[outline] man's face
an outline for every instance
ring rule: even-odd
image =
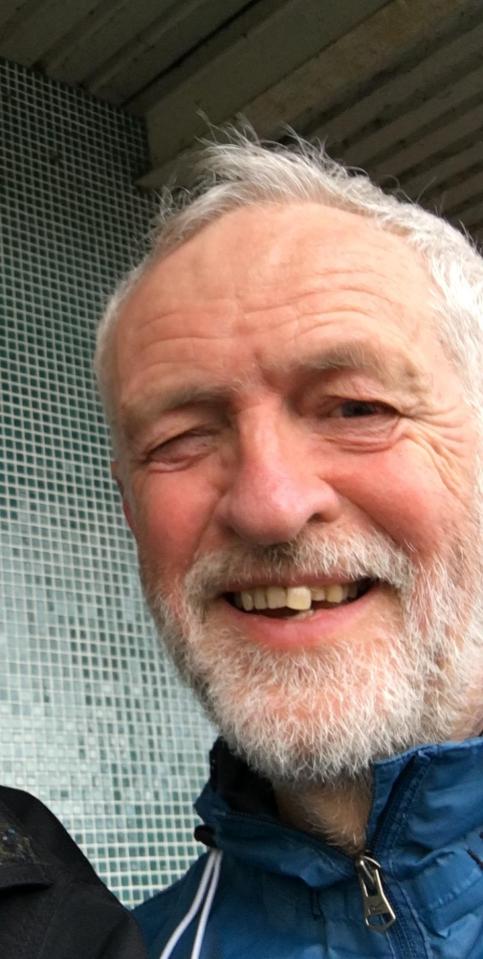
[[[462,681],[461,662],[453,662],[480,587],[475,488],[476,435],[456,372],[437,339],[432,320],[430,283],[426,270],[404,241],[358,216],[312,204],[242,208],[218,219],[149,271],[124,305],[115,338],[113,364],[122,453],[115,469],[123,484],[125,509],[138,546],[142,578],[148,600],[174,654],[232,745],[273,777],[332,775],[364,753],[366,760],[426,735],[443,735],[441,713],[454,726],[459,707],[449,701],[449,688]],[[439,714],[427,720],[429,699]]]

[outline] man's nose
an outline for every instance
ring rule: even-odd
[[[234,532],[242,540],[262,545],[272,545],[293,540],[308,524],[333,522],[339,517],[341,510],[341,498],[337,491],[324,476],[323,462],[315,461],[312,454],[308,460],[297,443],[283,442],[273,435],[269,436],[260,431],[245,442],[236,463],[232,469],[230,482],[219,504],[219,517],[224,526]]]

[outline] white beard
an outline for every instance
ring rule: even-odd
[[[444,565],[436,561],[425,571],[382,534],[337,536],[331,539],[306,535],[299,541],[278,546],[233,549],[196,561],[183,584],[177,584],[169,596],[163,593],[141,560],[141,575],[147,599],[161,636],[186,682],[192,687],[233,751],[247,760],[250,766],[276,784],[333,783],[365,774],[373,761],[422,743],[447,741],[467,708],[467,695],[476,674],[483,670],[481,589],[469,608],[468,583],[475,583],[474,564],[470,574],[462,547]],[[388,583],[395,598],[391,622],[375,618],[370,639],[361,650],[356,636],[308,650],[278,651],[256,647],[235,630],[210,626],[210,601],[223,590],[224,584],[247,574],[260,583],[277,573],[283,579],[306,573],[308,580],[336,572],[354,580],[367,577]],[[450,569],[458,570],[458,582],[449,574]]]

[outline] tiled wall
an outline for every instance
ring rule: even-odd
[[[129,905],[178,876],[197,852],[193,839],[191,801],[204,776],[210,731],[161,654],[140,595],[133,550],[108,473],[108,441],[93,386],[91,363],[95,324],[104,295],[131,261],[154,208],[154,199],[141,194],[132,184],[146,162],[142,122],[12,64],[0,63],[0,366],[1,388],[0,458],[0,781],[33,792],[48,804],[70,830],[109,886]]]

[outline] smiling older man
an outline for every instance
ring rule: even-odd
[[[483,723],[482,509],[480,473],[483,262],[462,235],[418,207],[386,196],[361,175],[353,176],[310,148],[271,150],[242,139],[208,148],[202,158],[206,177],[195,195],[163,212],[151,254],[119,287],[100,325],[96,365],[115,447],[114,474],[122,491],[125,515],[137,542],[143,588],[164,643],[222,733],[212,755],[211,779],[196,806],[205,823],[197,833],[209,848],[181,882],[141,907],[138,914],[153,958],[348,959],[352,957],[482,957],[483,951],[483,744],[476,738]]]

